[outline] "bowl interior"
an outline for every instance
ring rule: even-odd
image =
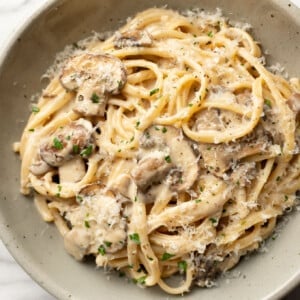
[[[253,26],[253,33],[257,40],[261,42],[271,55],[267,57],[268,63],[280,62],[292,76],[300,75],[299,47],[300,43],[300,12],[286,1],[251,0],[247,1],[216,0],[154,1],[80,0],[69,1],[50,1],[42,12],[32,20],[12,43],[0,69],[1,110],[0,114],[2,146],[0,148],[1,165],[0,218],[0,231],[3,241],[18,261],[36,281],[59,299],[119,299],[123,294],[133,299],[168,299],[177,298],[166,295],[157,288],[141,289],[114,274],[109,274],[95,268],[93,263],[78,263],[65,252],[62,239],[54,226],[43,222],[35,209],[31,198],[26,198],[19,193],[19,157],[12,152],[12,143],[18,141],[29,114],[30,96],[42,90],[40,78],[43,73],[53,62],[55,54],[65,46],[89,35],[93,30],[99,32],[115,30],[121,26],[129,16],[149,7],[166,5],[170,8],[181,10],[197,7],[212,11],[217,7],[221,8],[225,16],[231,19],[249,23]],[[230,274],[241,274],[236,278],[219,280],[219,287],[210,289],[194,289],[192,293],[185,295],[182,299],[195,299],[199,297],[206,299],[228,299],[259,299],[280,296],[299,281],[300,259],[300,214],[292,213],[280,236],[274,241],[268,241],[269,252],[251,255],[251,259],[245,260]]]

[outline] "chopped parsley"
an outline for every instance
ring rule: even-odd
[[[32,111],[33,113],[37,113],[41,110],[36,106],[32,106]]]
[[[106,247],[110,247],[112,244],[112,242],[106,241],[104,241],[104,243]]]
[[[191,107],[194,105],[191,103],[189,103],[188,106]]]
[[[35,130],[36,129],[32,128],[27,131],[31,132],[34,132]]]
[[[278,175],[276,178],[276,181],[280,181],[281,179],[280,175],[279,177]]]
[[[136,124],[136,128],[138,128],[140,124],[140,121],[137,121]]]
[[[151,95],[149,96],[151,96],[159,92],[159,88],[154,88],[156,89],[151,90],[149,94]]]
[[[134,233],[129,235],[130,240],[131,240],[138,245],[140,244],[140,238],[138,233]]]
[[[264,99],[264,104],[270,108],[272,108],[272,105],[270,100],[268,99]]]
[[[102,245],[100,245],[98,249],[98,253],[102,255],[103,257],[106,253],[106,251],[104,246]]]
[[[195,199],[196,204],[197,203],[199,203],[203,200],[199,199]]]
[[[83,201],[83,197],[79,195],[76,195],[76,201],[80,203]]]
[[[55,149],[59,150],[63,149],[63,143],[56,137],[54,137],[53,141],[53,145]]]
[[[99,103],[100,97],[95,93],[93,93],[90,99],[91,99],[93,103]]]
[[[73,150],[72,148],[74,154],[79,154],[80,150],[79,152],[79,145],[74,144],[73,146]]]
[[[58,188],[58,192],[56,193],[56,197],[60,197],[60,193],[62,189],[62,187],[63,186],[59,185],[56,187]]]
[[[211,30],[210,33],[209,31],[207,35],[212,38],[213,36],[213,32]]]
[[[169,156],[165,156],[165,160],[167,163],[171,163],[172,161],[170,156],[168,155]]]
[[[90,155],[91,155],[91,154],[93,150],[93,145],[90,144],[87,148],[83,149],[80,153],[81,156],[86,157]]]
[[[285,202],[286,201],[288,201],[288,196],[286,194],[284,197]]]
[[[84,224],[86,228],[90,228],[90,224],[89,221],[86,220],[85,219]]]
[[[162,128],[162,133],[166,133],[167,132],[167,128],[165,127]]]
[[[178,263],[178,267],[180,271],[185,272],[186,272],[187,268],[187,262],[185,261],[179,261]]]
[[[213,218],[208,219],[214,224],[217,223],[217,219]]]
[[[134,197],[134,202],[137,202],[138,198],[137,200],[137,196]]]
[[[133,279],[134,284],[135,283],[140,284],[145,284],[145,283],[147,276],[146,274],[145,276],[139,277],[141,278]]]
[[[164,253],[163,254],[161,260],[164,261],[168,260],[176,255],[172,254],[166,252]]]

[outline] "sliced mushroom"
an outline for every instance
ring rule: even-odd
[[[252,163],[242,163],[240,164],[235,168],[230,176],[230,180],[235,184],[238,186],[243,187],[248,186],[255,178],[257,174],[256,166],[255,162],[250,162]]]
[[[296,115],[300,112],[300,93],[293,93],[290,98],[289,98],[287,102],[290,108],[294,111]]]
[[[79,119],[79,120],[72,122],[65,126],[56,130],[46,141],[42,142],[40,149],[40,158],[50,166],[57,167],[62,165],[66,161],[70,160],[75,156],[79,154],[84,157],[90,155],[93,149],[92,141],[92,137],[93,128],[92,124],[88,121],[83,119]]]
[[[125,32],[122,33],[118,32],[115,34],[114,43],[115,48],[119,49],[127,47],[146,47],[150,46],[153,42],[153,40],[150,34],[145,30],[139,30],[135,29],[133,30],[129,30]]]
[[[37,176],[43,175],[44,174],[51,170],[51,166],[49,165],[44,161],[39,158],[33,162],[29,169],[31,173]]]
[[[238,161],[246,157],[254,155],[260,153],[265,152],[265,146],[261,143],[254,144],[242,143],[235,144],[234,142],[230,144],[217,144],[219,145],[211,144],[203,144],[199,145],[199,149],[201,153],[204,163],[205,167],[212,173],[218,176],[221,176],[228,170]]]
[[[77,157],[65,162],[64,164],[60,166],[58,170],[60,184],[61,183],[73,182],[74,183],[79,181],[84,177],[85,173],[85,164],[82,158],[77,156]]]
[[[154,184],[164,181],[164,184],[168,184],[173,191],[181,191],[188,190],[194,183],[198,175],[199,168],[196,156],[191,147],[188,140],[183,135],[181,131],[171,126],[161,127],[163,126],[153,126],[149,128],[141,139],[138,166],[132,171],[132,175],[138,186],[142,191]],[[174,177],[172,181],[172,176]]]
[[[125,244],[127,236],[126,229],[126,220],[122,215],[122,207],[115,194],[102,185],[95,183],[84,187],[77,196],[77,200],[80,202],[80,206],[72,208],[71,210],[67,212],[65,217],[70,223],[72,227],[71,231],[65,236],[65,243],[67,251],[76,258],[81,259],[84,255],[93,254],[97,254],[100,248],[100,254],[103,255],[106,253],[113,253],[123,248]],[[82,240],[83,235],[82,232],[88,233],[88,235]]]
[[[80,54],[73,57],[68,61],[61,74],[60,79],[61,84],[68,90],[77,92],[75,107],[73,108],[76,112],[85,116],[93,116],[95,115],[104,116],[105,108],[109,95],[119,94],[126,82],[127,78],[126,70],[124,65],[120,59],[112,55],[106,54],[101,55],[89,54]]]
[[[158,151],[155,151],[145,154],[139,162],[137,167],[133,170],[131,174],[137,185],[142,191],[146,190],[151,184],[159,183],[162,179],[166,177],[167,174],[173,165],[168,159],[170,156],[165,153],[167,152]]]
[[[85,255],[86,255],[91,242],[92,237],[91,235],[86,229],[82,228],[71,229],[68,233],[65,234],[64,239],[64,245],[67,252],[72,255],[75,259],[79,261],[82,260]]]

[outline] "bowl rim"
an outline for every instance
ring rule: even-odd
[[[65,300],[70,299],[63,287],[54,282],[50,277],[45,276],[44,278],[35,265],[27,261],[26,256],[22,256],[18,250],[11,242],[13,233],[7,229],[3,224],[0,224],[0,238],[6,248],[18,264],[36,283],[53,296]],[[0,73],[6,60],[9,55],[10,51],[18,41],[19,38],[42,14],[55,7],[63,3],[68,0],[45,0],[45,2],[32,13],[24,19],[4,42],[4,44],[0,49]],[[296,274],[295,274],[280,286],[279,286],[271,293],[264,298],[264,300],[271,300],[280,299],[286,295],[300,284],[300,268]],[[282,10],[287,11],[287,6],[292,7],[293,11],[289,10],[288,13],[290,17],[296,18],[300,18],[300,5],[299,7],[294,3],[288,0],[269,0],[274,3],[274,5],[279,6]]]

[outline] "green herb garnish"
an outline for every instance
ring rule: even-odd
[[[168,260],[176,255],[172,254],[166,252],[164,253],[163,254],[161,260],[164,261]]]
[[[217,219],[213,218],[208,219],[214,224],[217,223]]]
[[[89,221],[86,220],[85,219],[84,224],[86,228],[90,228],[90,224]]]
[[[270,108],[272,107],[271,101],[269,99],[265,99],[264,102],[264,104]]]
[[[32,106],[32,111],[33,113],[37,113],[41,110],[36,106]]]
[[[104,246],[102,245],[100,245],[98,249],[98,253],[102,255],[103,257],[106,253],[106,251]]]
[[[55,149],[59,150],[63,149],[63,144],[56,136],[53,140],[53,144],[54,148],[57,148]]]
[[[104,243],[106,247],[110,247],[112,244],[112,242],[106,241],[104,241]]]
[[[100,97],[95,93],[93,93],[90,99],[91,99],[93,103],[99,103]]]
[[[91,155],[91,154],[93,150],[93,145],[89,145],[89,146],[81,151],[80,155],[84,157],[88,157],[87,156]]]
[[[209,31],[207,35],[212,38],[213,36],[213,32],[211,30],[210,33]]]
[[[151,90],[149,94],[151,95],[149,96],[151,96],[159,92],[159,88],[154,88],[156,89]]]
[[[147,276],[145,276],[147,275],[143,276],[137,279],[133,279],[133,282],[139,284],[145,284],[145,283]]]
[[[79,145],[75,145],[77,144],[73,145],[73,153],[75,154],[79,154]]]
[[[179,261],[178,263],[178,267],[180,271],[185,272],[186,272],[187,268],[187,262],[185,261]]]
[[[134,233],[129,235],[130,240],[131,240],[138,245],[140,244],[140,238],[138,233]]]
[[[165,157],[165,161],[168,163],[171,163],[172,161],[170,156],[169,155]]]
[[[83,197],[79,195],[76,195],[76,201],[80,203],[83,201]]]
[[[167,132],[167,128],[165,127],[162,128],[162,133],[166,133]]]

